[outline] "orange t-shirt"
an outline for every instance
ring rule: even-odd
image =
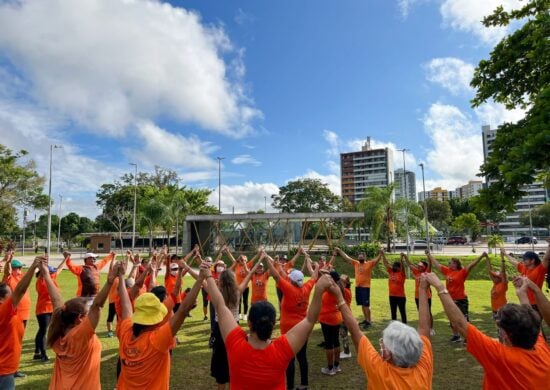
[[[248,272],[245,268],[244,264],[242,264],[238,262],[235,267],[234,270],[235,275],[237,283],[237,285],[240,285],[248,274]],[[248,269],[249,271],[254,264],[253,261],[250,261],[246,263]]]
[[[37,299],[35,313],[37,315],[48,313],[53,313],[53,304],[50,297],[45,280],[41,277],[37,278],[35,286],[37,294]],[[49,274],[55,286],[59,291],[59,287],[56,280],[57,278],[57,272]]]
[[[374,347],[366,336],[362,336],[359,344],[357,361],[368,379],[368,389],[399,389],[422,390],[428,390],[432,388],[433,366],[433,354],[430,339],[424,336],[420,336],[423,343],[423,347],[422,354],[418,362],[414,367],[406,368],[398,367],[388,361],[383,360],[379,352]]]
[[[181,295],[179,294],[174,294],[174,290],[177,280],[177,276],[174,276],[168,273],[165,277],[164,283],[167,294],[171,297],[175,304],[180,303],[181,303]]]
[[[13,302],[11,297],[9,297],[0,304],[0,340],[2,340],[0,343],[0,376],[9,375],[15,373],[18,368],[20,360],[22,348],[22,341],[24,333],[24,328],[23,323],[17,314],[17,310],[13,306]]]
[[[56,354],[54,368],[49,387],[50,390],[67,390],[74,389],[97,390],[101,389],[100,378],[101,344],[87,316],[81,323],[69,330],[65,336],[58,339],[54,344],[52,348]]]
[[[517,266],[517,270],[524,276],[526,276],[532,281],[541,289],[545,278],[547,270],[542,263],[531,269],[527,268],[524,264],[520,263]],[[531,305],[535,305],[536,301],[535,296],[529,288],[528,293],[529,303],[530,301]]]
[[[334,326],[342,323],[342,315],[337,305],[337,299],[331,292],[325,291],[322,296],[322,304],[320,313],[319,318],[319,322],[325,324]]]
[[[356,287],[365,287],[370,288],[372,270],[375,265],[375,261],[366,261],[362,263],[358,261],[354,261],[353,263],[355,271],[355,279]]]
[[[468,324],[467,333],[467,349],[484,369],[483,389],[515,390],[520,389],[547,389],[550,383],[550,349],[540,334],[533,350],[502,345],[498,340],[488,337],[471,324]]]
[[[399,271],[394,273],[393,269],[388,267],[387,270],[388,274],[388,278],[389,296],[400,297],[405,297],[405,282],[406,276],[404,270]]]
[[[291,284],[287,279],[280,278],[277,286],[283,291],[283,298],[281,304],[281,313],[280,326],[281,334],[284,334],[290,330],[296,324],[306,317],[310,294],[315,284],[315,280],[311,279],[300,288]]]
[[[414,276],[415,280],[415,298],[418,299],[419,297],[420,277],[422,273],[422,272],[417,269],[413,268],[411,268],[411,270]],[[432,298],[432,293],[431,288],[427,288],[427,295],[428,299]],[[431,272],[429,271],[424,271],[427,272]]]
[[[165,323],[153,329],[141,333],[135,340],[132,331],[132,322],[129,318],[122,321],[117,329],[117,334],[120,343],[119,352],[122,365],[122,370],[117,385],[117,390],[132,389],[138,389],[157,390],[169,388],[170,370],[170,358],[169,351],[173,343],[174,339],[169,323]]]
[[[77,284],[78,282],[76,296],[80,297],[82,293],[82,287],[83,289],[81,278],[80,280],[80,275],[83,271],[83,266],[77,265],[73,265],[72,261],[69,257],[66,262],[67,267],[70,272],[77,276]],[[103,259],[98,263],[94,264],[97,271],[99,271],[107,265],[112,258],[111,253]],[[98,290],[99,292],[99,285],[97,285]]]
[[[119,277],[115,278],[113,283],[110,289],[108,297],[108,301],[109,303],[113,303],[115,302],[118,295],[118,293]]]
[[[261,274],[254,273],[251,278],[252,282],[252,286],[251,303],[254,303],[260,301],[267,301],[267,283],[270,275],[267,271]]]
[[[348,307],[351,305],[352,297],[352,293],[350,289],[349,288],[345,288],[344,291],[344,299]]]
[[[445,275],[446,279],[446,287],[449,292],[449,294],[453,300],[459,300],[467,298],[465,291],[465,281],[468,275],[468,271],[464,268],[454,271],[449,268],[445,266],[441,266],[441,272]]]
[[[227,336],[225,342],[230,373],[230,389],[237,390],[254,390],[258,389],[267,390],[286,390],[285,375],[286,369],[294,354],[287,339],[284,335],[274,339],[265,349],[255,349],[248,343],[246,332],[239,327],[235,327]]]
[[[17,308],[17,313],[18,317],[22,320],[29,320],[30,316],[31,308],[31,301],[29,289],[27,289],[25,293],[19,302]],[[15,276],[11,274],[5,280],[6,284],[10,287],[11,291],[13,292],[18,284],[25,274],[23,272],[21,275]]]
[[[499,310],[503,306],[507,303],[506,293],[508,289],[508,281],[504,279],[504,281],[496,283],[493,282],[493,286],[491,290],[491,302],[492,310],[495,312]]]

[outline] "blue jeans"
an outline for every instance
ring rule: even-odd
[[[14,376],[15,375],[12,374],[8,375],[0,376],[0,389],[5,390],[14,390],[15,388],[15,383]]]

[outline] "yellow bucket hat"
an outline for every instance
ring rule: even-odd
[[[134,312],[131,319],[133,323],[144,325],[156,325],[162,321],[167,313],[167,309],[153,293],[144,293],[137,298],[134,303]]]

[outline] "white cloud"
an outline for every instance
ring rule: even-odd
[[[246,95],[242,78],[245,70],[242,60],[244,52],[234,48],[222,28],[204,24],[197,13],[156,1],[87,0],[63,2],[52,0],[32,0],[23,2],[5,2],[0,5],[0,47],[12,63],[29,82],[34,99],[43,106],[56,111],[91,129],[115,136],[122,136],[128,128],[142,120],[168,116],[179,121],[196,123],[203,128],[234,137],[239,137],[253,132],[252,121],[262,115]],[[223,57],[236,57],[227,65]]]
[[[391,150],[393,155],[393,163],[394,169],[403,168],[403,152],[398,149],[403,149],[403,147],[399,147],[392,142],[384,142],[376,140],[371,138],[370,144],[372,149],[382,149],[387,148]],[[347,142],[347,144],[349,151],[360,151],[365,144],[367,140],[365,139],[355,139]],[[407,170],[415,170],[414,168],[417,164],[417,160],[415,156],[409,150],[405,154],[405,163]]]
[[[306,178],[313,179],[319,179],[323,183],[327,184],[329,189],[335,194],[339,196],[341,195],[341,186],[340,175],[333,174],[325,175],[322,174],[310,169],[304,174],[296,177],[290,180],[297,180]]]
[[[408,17],[413,6],[417,5],[416,4],[425,2],[430,0],[397,0],[397,5],[400,13],[404,20]]]
[[[453,189],[458,186],[462,185],[475,178],[483,159],[481,132],[480,127],[456,107],[435,102],[430,108],[423,120],[425,128],[432,141],[432,147],[427,154],[426,168],[440,176],[439,182],[445,181],[446,185]]]
[[[244,155],[240,155],[232,159],[231,162],[236,165],[243,165],[243,164],[255,166],[260,166],[262,163],[251,156],[251,155],[246,154]]]
[[[329,148],[326,151],[327,156],[331,158],[339,157],[340,151],[340,141],[338,135],[334,132],[330,130],[323,130],[323,137],[328,144],[329,144]]]
[[[457,58],[447,57],[445,58],[435,58],[423,66],[427,74],[427,79],[431,82],[437,84],[451,92],[454,96],[460,93],[473,93],[473,90],[470,86],[470,82],[473,76],[475,67]]]
[[[137,129],[137,133],[144,145],[142,150],[138,152],[131,150],[126,151],[127,158],[132,159],[137,154],[139,158],[144,164],[149,166],[160,165],[177,166],[186,168],[199,169],[213,168],[217,167],[217,163],[208,155],[218,149],[218,147],[208,142],[204,142],[195,136],[184,136],[180,134],[173,134],[161,128],[150,122],[145,121],[138,124]]]
[[[506,122],[515,123],[525,117],[526,110],[519,108],[511,110],[507,110],[505,106],[499,103],[491,102],[482,105],[482,106],[475,108],[475,112],[480,121],[484,124],[488,124],[495,128],[500,125]]]
[[[482,23],[482,19],[486,16],[490,15],[500,4],[507,10],[522,7],[522,1],[516,0],[444,0],[440,7],[440,12],[443,18],[443,24],[449,26],[454,29],[474,34],[486,44],[494,44],[504,37],[508,30],[506,27],[498,27],[486,28]]]
[[[221,207],[223,213],[245,213],[251,211],[263,210],[267,202],[267,212],[276,212],[271,206],[271,195],[278,194],[279,188],[275,183],[262,183],[246,182],[241,185],[222,185],[221,192]],[[218,207],[218,190],[216,187],[209,197],[209,203]]]

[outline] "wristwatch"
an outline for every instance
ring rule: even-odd
[[[438,295],[447,294],[449,294],[448,290],[446,288],[442,289],[444,290],[438,291]]]

